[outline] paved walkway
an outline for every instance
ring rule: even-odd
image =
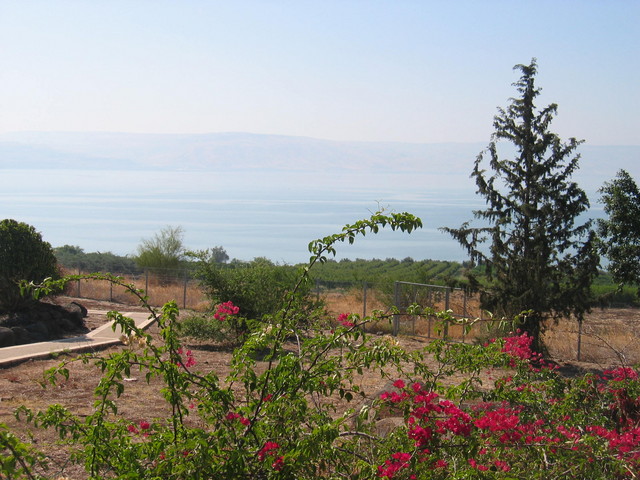
[[[89,310],[91,314],[105,314],[105,324],[84,335],[76,337],[9,347],[0,348],[0,368],[19,363],[31,359],[48,357],[53,353],[72,351],[77,352],[88,351],[120,343],[121,329],[117,328],[115,333],[112,329],[112,324],[107,322],[106,311]],[[122,312],[124,316],[133,319],[139,328],[146,328],[154,321],[149,319],[149,312]]]

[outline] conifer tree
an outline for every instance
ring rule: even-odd
[[[510,318],[528,310],[521,328],[533,336],[536,349],[541,350],[540,334],[544,319],[573,315],[581,322],[589,304],[590,286],[599,264],[591,222],[579,223],[577,217],[589,208],[588,196],[570,179],[578,167],[579,155],[575,152],[581,142],[572,137],[566,143],[548,129],[557,111],[556,103],[538,111],[534,103],[541,90],[534,85],[538,66],[534,58],[529,65],[517,65],[513,68],[521,72],[521,78],[514,84],[520,96],[511,99],[507,109],[499,108],[494,120],[494,132],[487,148],[478,155],[471,175],[477,186],[477,193],[486,199],[486,208],[472,212],[481,225],[473,228],[468,221],[459,228],[445,228],[467,251],[473,261],[486,267],[486,282],[480,287],[482,307],[495,314]],[[501,158],[497,147],[516,153],[513,159]]]

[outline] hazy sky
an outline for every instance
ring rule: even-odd
[[[640,144],[640,0],[475,0],[471,1],[353,0],[229,0],[223,1],[99,0],[0,0],[0,131],[96,131],[190,133],[235,131],[304,136],[340,140],[368,140],[426,142],[487,142],[497,106],[506,106],[518,76],[511,67],[538,57],[538,84],[544,89],[539,104],[559,103],[559,114],[552,128],[564,138],[574,136],[593,144]]]

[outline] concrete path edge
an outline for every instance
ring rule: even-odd
[[[112,327],[112,323],[107,321],[106,311],[89,310],[93,314],[105,314],[105,324],[81,336],[15,346],[0,348],[0,369],[12,366],[33,359],[39,359],[48,358],[57,354],[90,352],[121,343],[122,330],[118,328],[114,331]],[[123,312],[124,316],[132,319],[138,328],[146,329],[156,320],[147,312]]]

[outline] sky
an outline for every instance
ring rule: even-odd
[[[0,0],[0,133],[19,131],[102,131],[152,133],[244,132],[301,136],[335,140],[416,142],[488,142],[497,107],[506,106],[518,76],[512,67],[538,58],[538,84],[543,90],[538,104],[558,103],[559,109],[552,129],[562,137],[577,137],[592,145],[640,145],[640,2],[635,0],[510,0],[456,1],[406,0],[255,0],[212,1],[196,0],[74,0]]]

